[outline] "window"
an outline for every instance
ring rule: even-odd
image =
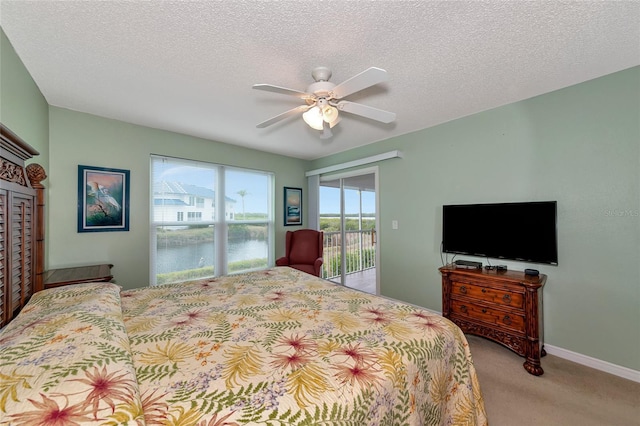
[[[200,212],[188,212],[188,221],[192,222],[194,221],[201,222],[202,220],[202,213]]]
[[[156,285],[265,268],[273,264],[273,239],[274,225],[273,202],[273,173],[236,168],[222,165],[157,156],[151,156],[152,193],[151,198],[151,284]]]

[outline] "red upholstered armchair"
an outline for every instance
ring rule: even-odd
[[[295,231],[287,231],[286,236],[286,247],[285,256],[276,260],[276,266],[288,266],[308,273],[316,276],[320,276],[323,259],[323,232],[309,229],[304,229]]]

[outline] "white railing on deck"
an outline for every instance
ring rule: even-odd
[[[356,231],[345,231],[345,246],[346,264],[345,273],[347,274],[361,271],[375,267],[375,231],[371,230]],[[324,231],[324,240],[322,277],[329,279],[342,275],[340,265],[342,264],[341,247],[341,242],[342,236],[340,232],[328,232]]]

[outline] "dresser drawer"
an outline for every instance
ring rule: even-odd
[[[524,309],[524,298],[522,293],[514,292],[479,286],[463,282],[454,281],[452,284],[452,296],[461,295],[471,298],[482,300],[494,304],[507,306],[522,309]]]
[[[496,309],[490,308],[459,300],[452,299],[451,314],[466,317],[472,320],[476,320],[495,325],[501,328],[508,328],[512,330],[525,333],[525,323],[524,316],[506,312]]]

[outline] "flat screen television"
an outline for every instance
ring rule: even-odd
[[[442,246],[444,252],[492,258],[497,258],[544,264],[558,265],[556,218],[557,201],[537,201],[530,202],[453,205],[443,205],[443,214]]]

